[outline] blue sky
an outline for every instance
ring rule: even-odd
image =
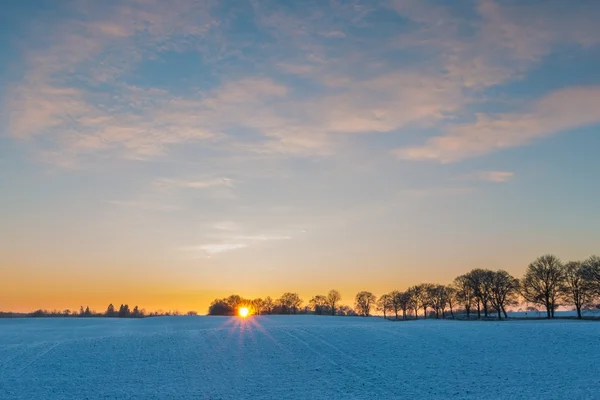
[[[598,252],[600,213],[597,208],[600,127],[600,4],[593,1],[474,1],[455,3],[436,1],[310,1],[170,2],[133,0],[129,1],[10,2],[0,10],[0,182],[1,188],[0,265],[9,272],[0,300],[14,308],[75,306],[87,296],[100,305],[110,296],[139,296],[155,307],[204,308],[209,299],[233,291],[249,296],[295,290],[307,297],[337,286],[349,301],[357,290],[387,291],[427,280],[446,283],[459,273],[474,267],[504,268],[518,276],[537,255],[550,251],[565,259],[581,259]],[[12,290],[33,279],[33,287],[45,286],[44,295]],[[91,275],[99,278],[81,287],[71,285]]]

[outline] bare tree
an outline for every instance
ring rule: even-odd
[[[567,262],[564,267],[564,280],[560,288],[561,294],[563,298],[566,302],[574,304],[576,308],[578,318],[582,319],[582,308],[593,300],[595,290],[594,289],[593,280],[590,280],[586,273],[585,263],[579,262]]]
[[[251,304],[253,311],[254,314],[259,315],[263,313],[264,305],[264,300],[263,300],[260,298],[256,298],[251,301]]]
[[[413,286],[413,287],[408,288],[407,293],[409,297],[410,309],[414,311],[415,319],[418,319],[418,312],[420,304],[420,290],[418,286]]]
[[[407,292],[396,292],[395,299],[399,307],[402,311],[403,317],[403,319],[406,319],[407,313],[407,311],[411,309],[412,307],[411,299],[411,295],[410,292],[406,291]]]
[[[555,255],[543,255],[529,265],[521,284],[521,293],[524,299],[531,303],[544,306],[547,312],[547,318],[554,318],[554,312],[557,306],[560,293],[560,288],[563,284],[564,280],[564,268],[560,260]]]
[[[461,304],[465,309],[467,315],[467,319],[471,318],[470,317],[470,312],[473,305],[474,299],[474,293],[470,278],[467,273],[459,276],[455,279],[453,284],[456,289],[456,298],[459,304]]]
[[[447,305],[448,301],[448,294],[447,287],[443,285],[434,285],[428,288],[428,294],[431,306],[436,314],[436,318],[439,318],[441,314],[444,319],[445,317],[445,309]]]
[[[322,295],[317,295],[312,298],[309,302],[309,307],[314,313],[318,315],[322,315],[324,312],[330,310],[327,310],[328,306],[328,298]]]
[[[394,312],[396,321],[398,318],[398,314],[401,309],[400,298],[400,292],[396,290],[394,290],[389,294],[391,298],[390,301],[391,310]]]
[[[454,286],[448,285],[450,286],[446,286],[447,302],[449,310],[450,310],[451,316],[454,320],[454,307],[456,306],[457,302],[457,290]]]
[[[519,287],[519,281],[504,270],[501,270],[494,272],[490,275],[491,281],[490,300],[491,304],[497,311],[498,315],[498,319],[502,319],[502,311],[504,314],[505,318],[507,318],[506,306],[515,303],[516,297],[518,295]]]
[[[331,313],[331,315],[336,315],[336,309],[337,305],[341,300],[341,295],[337,290],[333,289],[332,288],[327,295],[327,303],[330,309]]]
[[[595,296],[600,296],[600,257],[593,255],[583,262],[583,272],[585,279],[588,283],[593,291]]]
[[[358,314],[364,316],[369,316],[370,314],[371,307],[375,304],[377,299],[375,295],[370,292],[366,291],[362,291],[357,294],[355,298],[356,308]]]
[[[484,269],[475,269],[467,274],[469,280],[472,287],[473,294],[476,301],[478,315],[478,319],[481,318],[481,309],[483,306],[484,316],[487,317],[488,315],[491,292],[491,282],[493,271]]]
[[[430,288],[434,285],[426,283],[427,284],[420,284],[412,287],[411,292],[414,300],[416,304],[416,308],[415,315],[418,313],[418,309],[423,309],[424,318],[427,318],[427,309],[431,304],[431,300],[429,295],[430,293]]]
[[[384,319],[387,319],[387,311],[393,309],[393,295],[391,294],[383,294],[377,301],[377,309],[378,311],[382,311],[384,316]]]
[[[275,306],[275,304],[273,300],[270,296],[268,296],[264,299],[262,307],[261,314],[270,314],[272,313]]]
[[[285,292],[279,300],[283,308],[283,313],[291,313],[296,314],[298,309],[302,305],[302,300],[297,293]]]

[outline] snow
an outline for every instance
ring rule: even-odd
[[[392,322],[379,318],[296,316],[264,316],[245,319],[220,317],[169,317],[138,319],[0,319],[0,399],[127,399],[319,399],[468,398],[521,399],[598,398],[600,354],[600,323],[574,320],[485,322],[439,320]]]

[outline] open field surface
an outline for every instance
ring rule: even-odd
[[[221,317],[169,317],[138,319],[77,319],[0,319],[0,399],[118,399],[122,398],[175,399],[366,399],[418,398],[573,399],[598,398],[600,354],[600,323],[587,321],[512,321],[496,322],[420,320],[394,323],[377,318],[298,316],[267,316],[244,319]]]

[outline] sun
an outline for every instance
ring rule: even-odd
[[[239,316],[243,318],[247,318],[245,317],[249,316],[249,309],[246,307],[241,307],[239,310]]]

